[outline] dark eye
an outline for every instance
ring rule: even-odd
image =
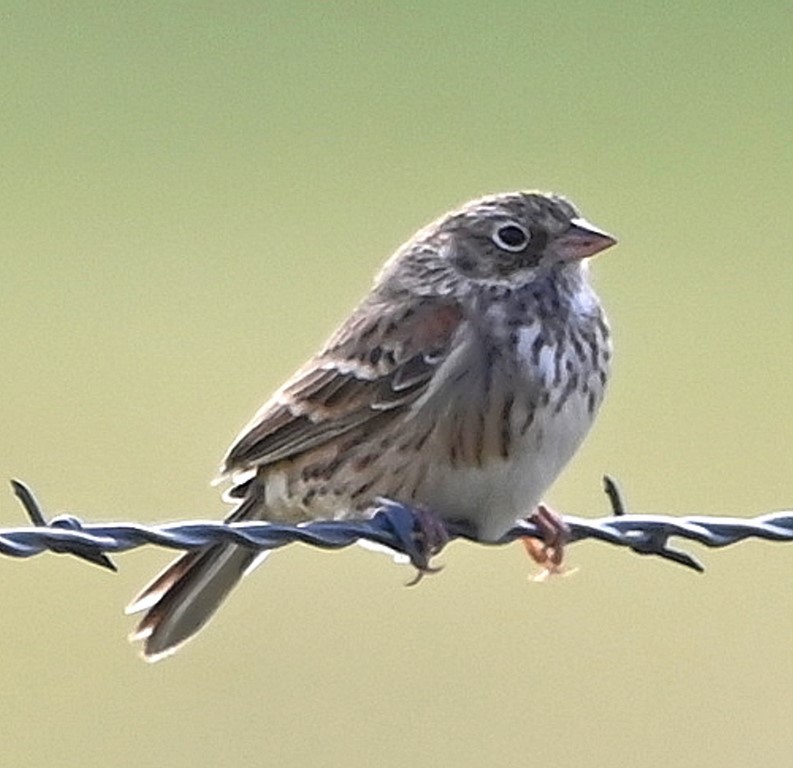
[[[498,227],[493,234],[492,239],[497,246],[502,249],[511,252],[519,252],[525,249],[529,242],[530,237],[527,231],[521,226],[513,222]]]

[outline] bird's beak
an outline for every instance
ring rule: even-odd
[[[579,217],[571,220],[570,228],[557,239],[556,245],[559,255],[566,260],[578,260],[590,257],[616,244],[617,240],[585,219]]]

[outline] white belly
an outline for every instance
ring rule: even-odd
[[[481,467],[453,467],[447,464],[432,466],[425,488],[426,498],[421,501],[444,518],[468,520],[476,526],[479,537],[485,540],[497,540],[519,520],[530,514],[578,448],[591,426],[593,416],[588,412],[586,396],[574,392],[558,413],[553,413],[551,407],[539,410],[532,425],[516,446],[510,459],[491,458]]]

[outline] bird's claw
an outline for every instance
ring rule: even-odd
[[[379,512],[385,516],[392,531],[398,539],[402,550],[417,570],[417,574],[406,586],[412,586],[420,582],[425,575],[436,573],[441,570],[443,566],[430,566],[430,559],[440,552],[450,540],[449,532],[443,520],[425,507],[406,505],[386,499],[379,499]]]
[[[542,568],[539,572],[530,578],[534,581],[544,581],[554,575],[569,575],[572,571],[565,566],[564,561],[565,545],[570,541],[570,529],[561,516],[544,504],[540,504],[527,520],[535,525],[542,534],[542,538],[528,536],[520,538],[528,554]]]

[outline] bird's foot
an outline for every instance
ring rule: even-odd
[[[440,517],[425,507],[417,506],[412,508],[416,518],[415,531],[415,538],[420,556],[419,560],[414,559],[413,564],[418,568],[415,576],[406,586],[413,586],[419,583],[425,575],[439,572],[443,566],[430,566],[430,559],[444,548],[450,539],[449,533],[445,523]]]
[[[400,549],[406,554],[417,571],[416,575],[406,586],[412,586],[418,583],[425,575],[435,573],[441,570],[443,566],[432,566],[429,560],[443,549],[450,539],[449,531],[443,519],[425,507],[417,505],[407,505],[387,499],[379,499],[379,512],[385,516],[393,533],[400,541]]]
[[[564,565],[564,549],[570,538],[570,530],[561,515],[541,503],[526,520],[536,525],[543,538],[529,537],[522,537],[521,540],[528,554],[542,568],[539,572],[531,577],[533,581],[545,581],[551,576],[556,575],[569,574],[573,572]]]

